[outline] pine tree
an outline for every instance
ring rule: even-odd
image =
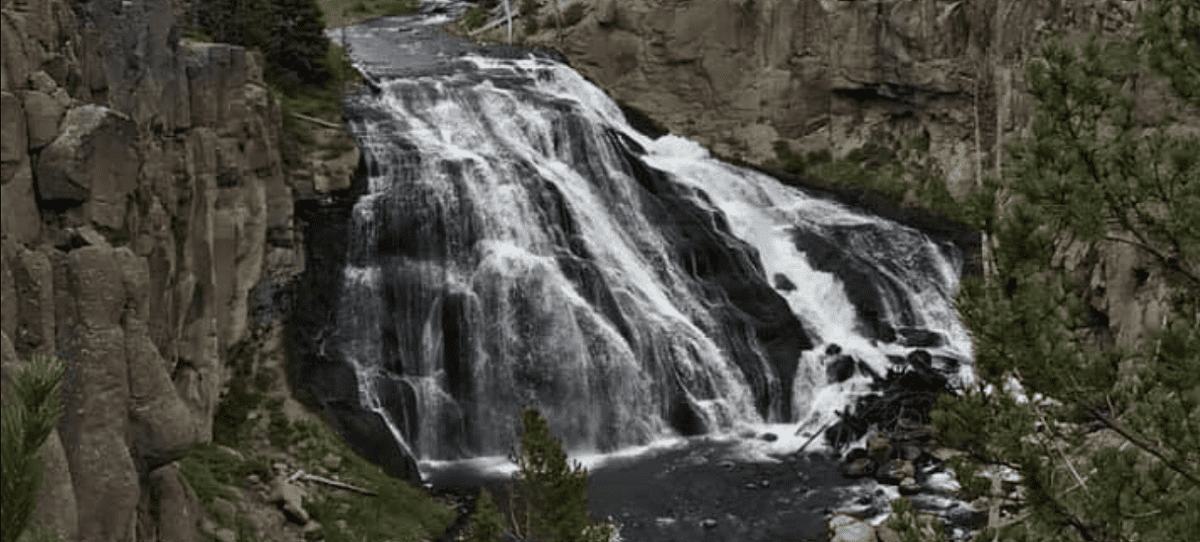
[[[475,510],[472,516],[470,529],[465,542],[501,542],[506,532],[505,519],[502,513],[497,508],[491,493],[486,489],[481,488],[477,496]]]
[[[55,358],[36,356],[13,377],[11,392],[14,399],[3,406],[0,415],[0,447],[0,484],[2,488],[2,525],[0,537],[4,542],[15,542],[25,530],[35,509],[42,478],[42,461],[36,454],[55,427],[63,409],[59,389],[64,373],[63,365]]]
[[[1192,81],[1198,72],[1200,6],[1174,0],[1162,0],[1145,12],[1138,42],[1101,44],[1095,37],[1080,48],[1051,42],[1027,66],[1027,87],[1038,102],[1031,136],[1014,146],[1005,188],[992,183],[974,200],[986,204],[975,212],[988,236],[996,240],[993,275],[964,282],[958,308],[973,336],[978,376],[999,388],[1007,378],[1015,378],[1031,400],[1020,401],[1011,394],[976,390],[940,400],[933,417],[943,443],[969,453],[958,475],[969,478],[973,467],[987,464],[1009,466],[1021,476],[1023,517],[999,532],[1001,540],[1187,541],[1200,531],[1200,139],[1166,122],[1148,129],[1134,122],[1133,100],[1126,89],[1143,64],[1166,76],[1187,107],[1197,107]],[[1153,263],[1136,273],[1160,278],[1172,294],[1163,328],[1129,352],[1115,348],[1103,337],[1107,323],[1089,303],[1096,295],[1088,276],[1079,276],[1071,259],[1116,244],[1133,246]],[[1191,52],[1167,61],[1163,57],[1181,47]]]
[[[614,530],[609,523],[592,523],[587,511],[587,470],[578,464],[569,465],[561,443],[551,435],[547,422],[537,410],[530,408],[523,413],[522,449],[518,461],[517,481],[523,504],[514,514],[517,531],[527,539],[536,542],[607,542],[613,538]]]

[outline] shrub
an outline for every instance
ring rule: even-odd
[[[487,17],[487,9],[481,4],[477,4],[465,12],[462,18],[462,26],[468,30],[472,30],[481,27],[486,23]]]

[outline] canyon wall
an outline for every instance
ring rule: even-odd
[[[718,154],[769,168],[778,167],[776,148],[784,145],[797,155],[819,152],[877,163],[897,161],[944,178],[951,195],[962,196],[986,173],[1003,179],[1004,145],[1029,134],[1034,102],[1025,89],[1025,65],[1049,36],[1059,34],[1076,44],[1093,31],[1110,40],[1133,40],[1137,15],[1146,5],[1145,0],[868,0],[577,0],[565,8],[561,34],[550,2],[539,2],[537,33],[522,32],[531,17],[518,18],[514,34],[521,42],[559,49],[578,70],[619,101],[642,112],[669,131],[692,138]],[[1165,285],[1155,277],[1136,279],[1134,270],[1149,267],[1149,260],[1130,245],[1112,244],[1087,253],[1072,254],[1080,276],[1096,293],[1093,303],[1115,343],[1130,347],[1161,321],[1165,308]],[[1172,114],[1191,128],[1200,127],[1200,113],[1174,105],[1168,85],[1148,74],[1133,81],[1135,120],[1147,127]],[[503,26],[482,36],[496,40],[507,39]]]
[[[303,265],[292,227],[293,193],[313,194],[313,171],[302,189],[286,174],[280,151],[281,112],[262,80],[262,58],[237,46],[181,40],[175,2],[158,0],[4,0],[2,6],[2,178],[0,264],[2,320],[0,327],[6,402],[10,377],[33,354],[56,355],[66,363],[63,419],[41,452],[47,468],[34,523],[52,527],[69,541],[194,540],[199,504],[182,479],[176,462],[193,445],[211,440],[214,409],[230,374],[224,352],[247,335],[249,309],[262,276],[286,279]]]

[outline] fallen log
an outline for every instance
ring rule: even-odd
[[[299,470],[287,479],[289,482],[297,480],[310,481],[370,496],[378,496],[376,492],[347,483],[307,473],[303,470]]]

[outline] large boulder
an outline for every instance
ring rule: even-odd
[[[129,117],[106,107],[95,105],[85,105],[69,110],[62,122],[62,133],[42,151],[37,170],[38,191],[43,201],[71,203],[91,202],[91,217],[97,224],[118,230],[124,224],[127,196],[137,187],[138,157],[136,150],[137,127]]]

